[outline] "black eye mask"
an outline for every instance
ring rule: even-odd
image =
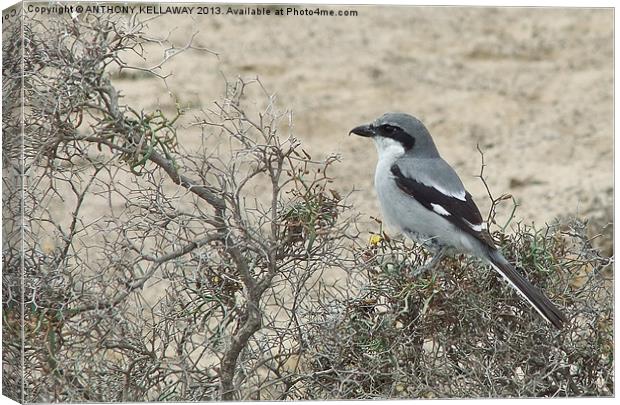
[[[415,139],[399,127],[392,125],[384,124],[380,126],[379,125],[380,135],[384,137],[393,139],[401,143],[405,149],[405,150],[409,150],[413,148],[415,143]]]

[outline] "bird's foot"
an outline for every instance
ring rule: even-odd
[[[436,270],[439,264],[446,254],[448,249],[446,248],[441,248],[435,255],[430,262],[426,263],[426,264],[421,266],[416,269],[411,273],[414,278],[418,278],[427,272]]]

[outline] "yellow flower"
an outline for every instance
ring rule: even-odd
[[[380,235],[376,234],[372,234],[370,238],[369,243],[374,246],[377,246],[383,239]]]

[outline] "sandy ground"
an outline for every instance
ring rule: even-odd
[[[334,10],[354,9],[360,14],[356,17],[278,16],[226,16],[160,17],[149,24],[152,33],[164,36],[171,30],[171,37],[179,47],[196,31],[195,44],[219,52],[219,57],[194,51],[181,54],[163,69],[174,74],[168,80],[169,89],[184,103],[198,109],[221,97],[224,77],[259,77],[268,90],[277,94],[280,105],[294,112],[295,133],[315,158],[337,151],[343,159],[334,172],[341,189],[359,188],[353,198],[356,208],[368,215],[379,214],[372,183],[376,154],[370,141],[346,135],[352,127],[372,120],[386,111],[405,111],[418,117],[428,126],[443,157],[453,165],[476,200],[485,217],[490,205],[481,181],[475,177],[481,165],[477,144],[485,151],[487,181],[494,194],[511,193],[520,204],[516,218],[527,223],[545,224],[560,216],[577,216],[591,219],[599,227],[612,220],[613,188],[613,13],[612,9],[491,8],[342,6]],[[148,109],[173,107],[172,100],[161,82],[148,78],[115,80],[129,103]],[[148,58],[161,58],[161,48],[148,48]],[[505,220],[510,206],[499,214]],[[185,142],[192,142],[191,133]]]
[[[294,112],[294,134],[316,159],[338,152],[342,161],[330,171],[342,193],[355,187],[351,202],[365,221],[380,214],[372,183],[377,154],[368,139],[346,136],[353,127],[370,121],[387,111],[408,112],[423,120],[432,134],[443,157],[456,169],[486,218],[490,203],[482,182],[476,178],[481,163],[476,144],[485,152],[487,183],[496,196],[510,192],[520,204],[515,219],[540,226],[559,217],[576,216],[592,221],[594,234],[613,218],[613,9],[498,8],[321,6],[325,9],[358,11],[358,17],[278,16],[163,16],[148,23],[152,36],[170,37],[179,48],[195,33],[194,44],[217,52],[219,56],[199,51],[184,52],[165,65],[162,73],[172,73],[165,87],[162,81],[141,74],[116,76],[113,82],[124,93],[124,101],[136,109],[174,111],[175,103],[171,91],[184,107],[191,107],[185,120],[222,97],[225,77],[259,77],[268,90],[278,95],[279,105]],[[146,49],[147,61],[133,61],[149,68],[162,58],[162,47],[152,46]],[[196,129],[180,129],[179,139],[188,149],[200,142]],[[159,289],[146,288],[145,298],[155,304],[166,287],[162,282]],[[52,209],[54,215],[69,221],[71,213],[60,203]],[[607,227],[601,245],[611,254],[611,227]],[[98,217],[102,206],[92,206],[83,216]],[[506,220],[511,207],[507,206],[500,212],[499,220]]]

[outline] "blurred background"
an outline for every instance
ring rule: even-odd
[[[3,165],[3,316],[5,391],[25,402],[248,399],[393,398],[613,395],[613,261],[598,254],[613,256],[613,9],[539,8],[320,6],[321,10],[347,11],[354,16],[297,16],[108,14],[40,15],[18,28],[3,24]],[[454,166],[486,217],[492,203],[479,176],[484,152],[486,183],[495,198],[509,193],[519,205],[515,213],[510,197],[502,203],[495,220],[511,225],[501,243],[509,257],[572,318],[569,327],[559,333],[547,329],[517,294],[506,294],[497,275],[458,257],[446,260],[446,273],[413,279],[408,271],[427,259],[426,253],[393,237],[369,241],[369,230],[380,231],[373,218],[380,215],[372,180],[377,157],[371,141],[347,135],[352,128],[371,121],[388,110],[414,114],[426,124],[444,158]],[[291,190],[280,190],[283,204],[265,212],[260,203],[274,195],[274,184],[260,168],[286,155],[252,143],[246,119],[272,103],[271,94],[277,108],[291,113],[274,126],[261,122],[256,131],[272,133],[276,125],[283,143],[295,136],[314,162],[292,159]],[[194,181],[235,192],[230,204],[244,214],[227,216],[222,229],[218,206],[174,184],[166,169],[174,166]],[[28,158],[27,194],[22,194],[19,172],[7,157],[23,152]],[[252,231],[255,224],[282,226],[285,233]],[[231,89],[240,79],[254,84],[245,91]],[[338,163],[306,169],[336,154]],[[27,126],[23,146],[20,139],[22,113]],[[355,212],[341,210],[341,195]],[[275,11],[288,6],[249,6]],[[25,224],[10,222],[24,212]],[[257,180],[246,183],[228,172]],[[313,175],[323,188],[306,183]],[[295,6],[300,12],[317,6]],[[18,103],[26,93],[26,109]]]
[[[190,110],[210,107],[224,92],[224,79],[259,77],[268,92],[276,94],[279,106],[293,111],[294,133],[313,157],[322,158],[335,151],[342,159],[332,173],[340,190],[357,189],[352,198],[357,209],[368,215],[380,215],[372,185],[376,156],[373,144],[367,140],[347,136],[350,129],[389,111],[407,112],[420,118],[428,127],[444,159],[454,166],[486,217],[491,202],[478,175],[482,164],[476,145],[485,153],[485,177],[495,197],[510,192],[518,202],[515,220],[542,225],[559,217],[576,216],[590,221],[592,237],[602,231],[606,237],[595,239],[608,255],[612,255],[611,232],[613,189],[613,9],[372,6],[321,6],[325,9],[357,11],[358,16],[338,17],[304,16],[245,16],[223,15],[162,16],[149,22],[149,30],[155,35],[169,37],[181,48],[195,32],[194,45],[205,47],[218,55],[195,51],[182,53],[163,66],[162,73],[171,73],[165,83],[155,78],[133,73],[117,75],[112,82],[123,90],[128,104],[147,109],[174,110],[175,98]],[[500,208],[498,220],[508,219],[512,206],[509,201]],[[161,47],[153,46],[146,54],[154,59],[163,57]],[[178,135],[191,143],[196,134],[189,127]],[[143,64],[151,67],[152,59]]]

